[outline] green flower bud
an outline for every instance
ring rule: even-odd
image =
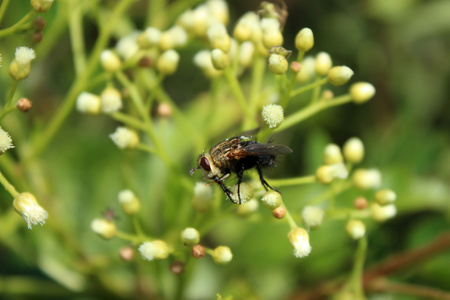
[[[295,41],[295,45],[298,50],[304,52],[308,51],[313,47],[314,43],[314,38],[312,30],[308,28],[303,28],[303,29],[299,31],[296,37]]]

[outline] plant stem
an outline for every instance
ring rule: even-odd
[[[10,1],[11,0],[3,0],[0,7],[0,24],[1,22],[1,21],[5,12]]]
[[[67,8],[69,11],[68,13],[69,17],[69,27],[71,43],[72,50],[74,58],[75,71],[76,75],[81,74],[85,68],[86,64],[85,47],[83,36],[83,27],[81,11],[82,10],[78,0],[71,0]]]
[[[269,179],[269,180],[272,185],[280,187],[281,186],[288,186],[306,184],[311,183],[315,183],[316,181],[316,176],[312,175],[311,176],[307,176],[291,178],[283,179]]]
[[[147,152],[151,154],[157,154],[156,150],[155,149],[143,144],[139,143],[136,147],[137,149]]]
[[[366,257],[367,247],[368,242],[367,241],[367,236],[365,236],[358,240],[358,247],[355,256],[354,265],[350,281],[350,287],[353,293],[354,299],[365,299],[363,285],[363,280],[364,262]]]
[[[33,10],[31,10],[20,20],[15,24],[5,29],[1,30],[0,31],[0,38],[7,35],[14,33],[16,30],[20,29],[22,25],[32,18],[35,14],[36,12]]]
[[[5,178],[1,172],[0,173],[0,183],[5,189],[5,190],[9,192],[13,198],[14,198],[19,195],[19,194],[13,185],[9,183],[9,181]]]
[[[286,212],[285,217],[291,228],[292,229],[294,229],[298,227],[298,226],[292,216],[289,212],[289,211],[284,204],[284,202],[282,205],[285,209]]]
[[[252,113],[251,112],[248,105],[247,104],[244,94],[238,81],[235,75],[230,67],[229,66],[224,70],[224,74],[230,86],[232,92],[236,98],[241,107],[244,111],[246,117],[254,122]]]
[[[115,113],[111,113],[110,115],[114,120],[119,121],[123,123],[128,126],[133,127],[140,130],[146,131],[147,129],[147,127],[140,121],[134,117],[131,116],[123,113],[121,112],[113,112]]]
[[[64,100],[62,105],[55,114],[44,131],[34,145],[34,151],[30,151],[29,156],[24,160],[26,161],[40,154],[46,147],[61,127],[61,126],[71,112],[77,96],[83,89],[85,85],[97,66],[101,52],[106,46],[113,28],[116,26],[119,19],[122,14],[134,0],[123,0],[117,4],[110,16],[109,21],[105,26],[101,28],[100,32],[83,73],[76,77],[76,79]]]
[[[324,78],[320,80],[319,80],[307,85],[292,91],[291,90],[290,97],[292,98],[296,96],[309,90],[313,89],[318,86],[322,85],[328,82],[328,78]]]

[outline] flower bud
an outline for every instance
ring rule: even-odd
[[[231,44],[231,39],[227,32],[227,31],[224,24],[220,23],[217,23],[210,26],[207,31],[207,34],[210,45],[212,49],[219,49],[226,53],[230,50]]]
[[[212,21],[212,17],[206,5],[203,4],[196,7],[194,11],[194,15],[193,19],[194,21],[192,29],[193,34],[198,37],[200,38],[204,38],[206,36],[206,32]]]
[[[175,275],[180,275],[184,272],[185,266],[186,265],[182,262],[180,261],[174,261],[170,266],[169,268],[171,272]]]
[[[212,62],[211,52],[206,50],[205,50],[198,52],[194,57],[194,64],[198,66],[208,78],[216,78],[222,75],[222,71],[215,68]]]
[[[275,191],[271,190],[265,193],[261,199],[263,205],[271,210],[273,210],[277,208],[282,205],[282,198],[281,194]]]
[[[211,56],[213,67],[219,70],[223,70],[229,63],[229,59],[228,55],[221,50],[219,49],[213,49],[211,52]]]
[[[158,45],[160,41],[161,37],[161,31],[158,29],[154,27],[147,27],[145,31],[138,35],[137,42],[139,46],[139,47],[144,49],[152,47]]]
[[[343,162],[343,158],[340,147],[338,145],[334,144],[328,144],[325,148],[323,154],[323,160],[325,165],[331,165],[341,163]]]
[[[366,189],[374,189],[378,188],[381,184],[381,173],[376,169],[356,169],[353,175],[352,181],[353,179],[353,184],[358,188],[365,190]]]
[[[212,253],[212,257],[215,263],[223,265],[229,263],[232,259],[233,256],[231,251],[229,247],[225,246],[219,246],[215,248]]]
[[[15,57],[9,66],[9,73],[11,77],[15,80],[21,80],[27,78],[30,72],[31,65],[31,61],[35,58],[35,53],[32,48],[24,47],[18,47],[15,51]]]
[[[204,257],[206,255],[206,251],[205,247],[199,244],[192,246],[192,250],[191,252],[193,257],[197,259]]]
[[[279,219],[283,219],[286,214],[286,208],[284,206],[280,206],[276,208],[277,209],[272,210],[272,213],[275,218]]]
[[[348,82],[353,75],[354,73],[351,69],[346,66],[338,66],[331,68],[328,72],[328,80],[332,85],[336,86],[340,86]]]
[[[22,217],[27,224],[28,229],[32,229],[32,226],[39,224],[44,225],[47,218],[48,214],[38,203],[35,197],[31,193],[26,192],[18,194],[14,199],[13,204],[14,209],[17,213],[22,216]]]
[[[299,72],[296,75],[296,81],[300,83],[304,83],[310,81],[315,75],[315,59],[310,56],[306,56],[301,63],[301,67]]]
[[[7,151],[9,149],[15,148],[12,142],[12,139],[8,133],[0,127],[0,155]]]
[[[16,105],[18,110],[23,111],[21,112],[26,112],[32,108],[32,103],[29,99],[25,98],[20,98]]]
[[[257,211],[259,207],[259,202],[255,199],[253,198],[248,201],[236,207],[238,208],[236,210],[237,214],[238,214],[242,216],[247,216]]]
[[[105,239],[110,239],[116,235],[117,229],[116,224],[111,221],[105,219],[101,219],[97,218],[99,219],[94,219],[91,224],[91,227],[92,231],[101,237]]]
[[[359,138],[353,137],[346,141],[343,147],[344,156],[346,160],[347,161],[351,163],[357,163],[361,162],[364,156],[364,146],[362,142]]]
[[[233,34],[235,39],[240,42],[250,41],[257,42],[261,37],[261,29],[259,23],[259,17],[253,12],[248,12],[242,16],[238,21],[234,29]]]
[[[121,61],[119,57],[116,53],[111,50],[104,50],[100,55],[100,59],[102,66],[106,71],[111,72],[115,72],[120,70],[121,68]]]
[[[184,46],[187,42],[188,37],[186,32],[183,27],[176,25],[175,25],[168,30],[162,33],[158,44],[161,49],[165,51],[166,50],[168,50],[179,47]]]
[[[393,191],[389,189],[385,189],[378,191],[375,195],[375,200],[378,204],[383,205],[391,204],[396,201],[396,193]]]
[[[371,211],[371,215],[374,220],[380,222],[386,221],[388,219],[392,218],[396,215],[397,211],[396,206],[392,204],[382,205],[384,206],[377,204],[379,203],[372,203],[370,211]]]
[[[139,46],[137,43],[137,39],[140,33],[136,31],[119,39],[116,44],[115,49],[117,53],[121,58],[125,60],[130,58],[134,56],[138,51],[139,50]]]
[[[31,0],[31,4],[33,8],[36,12],[44,13],[49,11],[52,5],[53,1],[54,0]]]
[[[366,198],[363,197],[359,197],[355,199],[354,203],[354,207],[359,210],[363,210],[367,208],[368,206],[368,202]]]
[[[269,71],[273,74],[277,75],[281,75],[285,74],[288,68],[288,64],[287,60],[284,56],[277,54],[271,54],[269,57],[268,61],[268,65]]]
[[[188,227],[181,232],[181,239],[184,245],[189,247],[193,246],[198,243],[200,239],[200,235],[198,231],[194,228],[192,228]]]
[[[213,190],[211,186],[209,185],[205,185],[205,183],[201,182],[197,182],[194,188],[194,197],[192,203],[193,206],[196,211],[199,212],[203,213],[208,211],[212,208],[213,204]]]
[[[128,246],[124,247],[122,247],[119,251],[119,255],[122,260],[127,262],[132,261],[134,257],[134,253],[135,253],[133,248]]]
[[[116,88],[110,87],[106,87],[102,92],[100,96],[101,100],[101,111],[104,113],[111,113],[119,111],[122,107],[122,101],[120,92]]]
[[[288,237],[289,241],[294,248],[294,255],[298,258],[300,258],[308,256],[312,249],[309,242],[309,236],[306,230],[300,227],[293,229],[289,232]]]
[[[35,32],[39,32],[43,31],[46,25],[46,23],[45,19],[39,16],[38,16],[32,21],[32,25]]]
[[[160,55],[157,61],[157,68],[160,73],[167,75],[173,74],[176,70],[178,66],[180,56],[179,55],[176,51],[171,49],[164,52]]]
[[[110,134],[110,137],[115,144],[121,149],[132,149],[136,147],[139,143],[139,137],[137,133],[133,130],[131,130],[125,127],[118,127],[114,133]]]
[[[301,64],[299,62],[295,61],[291,63],[290,66],[291,71],[296,74],[299,72],[300,72],[301,68]]]
[[[337,178],[342,179],[346,179],[348,176],[348,171],[343,163],[336,163],[338,164],[320,166],[317,170],[316,173],[316,178],[320,183],[324,184],[328,184],[332,182],[333,180]]]
[[[42,32],[33,32],[31,35],[31,39],[34,44],[37,44],[41,42],[43,38],[43,36]]]
[[[273,18],[263,18],[261,21],[262,36],[262,40],[265,47],[269,49],[273,47],[274,46],[279,46],[283,44],[283,36],[280,30],[280,24],[278,20]]]
[[[239,186],[237,184],[231,187],[230,190],[232,194],[231,195],[231,199],[232,197],[234,203],[238,203],[240,204],[245,203],[250,200],[253,196],[254,189],[248,184],[246,183],[241,183],[239,188],[240,192],[240,199],[239,201],[238,192],[238,188]]]
[[[319,227],[322,223],[325,212],[322,208],[313,206],[305,206],[301,213],[303,221],[306,227],[313,229],[315,229]]]
[[[153,260],[161,260],[167,258],[169,254],[168,246],[167,243],[161,240],[155,240],[151,242],[147,241],[143,243],[138,247],[138,251],[140,252],[141,256],[144,260],[152,261]]]
[[[95,115],[100,113],[101,107],[101,98],[98,96],[91,93],[86,92],[82,92],[77,98],[76,103],[76,108],[79,112],[91,114]]]
[[[349,91],[352,98],[353,102],[360,104],[365,102],[371,99],[375,94],[375,88],[372,84],[365,82],[359,82],[352,84]]]
[[[188,32],[192,32],[195,24],[195,15],[194,10],[190,9],[186,10],[177,18],[176,24],[182,27]]]
[[[325,89],[322,93],[321,99],[325,101],[328,101],[333,99],[334,98],[334,94],[331,90],[327,89]]]
[[[316,55],[315,64],[315,71],[317,75],[322,76],[327,75],[332,66],[332,62],[331,58],[329,54],[325,52],[320,52]]]
[[[308,28],[303,28],[303,29],[299,31],[295,39],[295,47],[300,51],[304,52],[308,51],[313,47],[314,43],[314,38],[312,30]]]
[[[136,214],[140,209],[141,205],[139,200],[131,190],[123,190],[119,192],[118,197],[119,202],[122,210],[125,214],[130,215]]]
[[[262,116],[265,122],[269,127],[270,129],[278,127],[284,119],[284,112],[283,108],[279,105],[275,104],[269,104],[265,106],[264,106],[262,110]]]
[[[255,51],[255,47],[253,43],[250,41],[246,41],[241,44],[240,48],[239,57],[239,64],[243,67],[248,67],[252,63],[253,57]]]
[[[172,109],[170,105],[166,102],[162,102],[164,103],[160,103],[157,108],[157,115],[160,117],[164,118],[168,118],[172,116]]]
[[[365,234],[366,229],[364,224],[362,221],[353,219],[354,220],[349,220],[346,226],[347,234],[348,232],[349,236],[355,240],[362,238]]]
[[[223,0],[208,0],[206,3],[209,12],[213,18],[217,21],[221,23],[226,24],[229,22],[229,11],[227,2]]]

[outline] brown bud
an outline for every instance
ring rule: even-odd
[[[206,255],[206,251],[205,247],[199,244],[192,246],[192,255],[193,257],[198,259],[201,258]]]
[[[167,118],[171,116],[172,114],[172,109],[170,105],[168,103],[164,102],[160,104],[159,103],[157,110],[158,117],[159,116],[165,118]]]
[[[362,210],[368,207],[368,201],[363,197],[359,197],[355,199],[354,203],[354,207],[357,209]]]
[[[149,57],[145,56],[141,58],[138,62],[138,66],[144,68],[148,68],[152,67],[154,63],[152,59]]]
[[[174,261],[170,266],[170,270],[173,274],[178,275],[182,274],[184,270],[185,266],[183,262],[179,261]]]
[[[275,218],[280,219],[284,218],[284,217],[286,213],[286,209],[282,206],[277,207],[276,209],[272,210],[272,213]]]
[[[330,90],[326,89],[328,90],[324,90],[322,94],[322,99],[325,100],[330,100],[334,98],[334,93]]]
[[[300,72],[301,68],[301,64],[299,62],[295,61],[290,64],[290,68],[293,73],[297,73]]]
[[[25,98],[22,98],[18,100],[17,105],[18,110],[23,111],[21,112],[26,112],[32,108],[32,103],[29,99]]]
[[[124,261],[131,261],[134,257],[134,249],[132,247],[128,247],[122,247],[119,251],[120,258]]]
[[[31,35],[31,39],[33,43],[37,44],[41,42],[43,38],[43,34],[40,32],[35,32]]]
[[[33,24],[33,29],[37,32],[42,32],[46,25],[46,22],[42,17],[38,16],[33,21],[32,26]]]

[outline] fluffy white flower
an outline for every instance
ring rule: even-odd
[[[43,225],[48,217],[48,213],[39,205],[35,197],[30,193],[25,192],[16,196],[13,202],[13,206],[16,211],[21,215],[27,224],[28,229],[30,229],[34,226],[38,224]]]

